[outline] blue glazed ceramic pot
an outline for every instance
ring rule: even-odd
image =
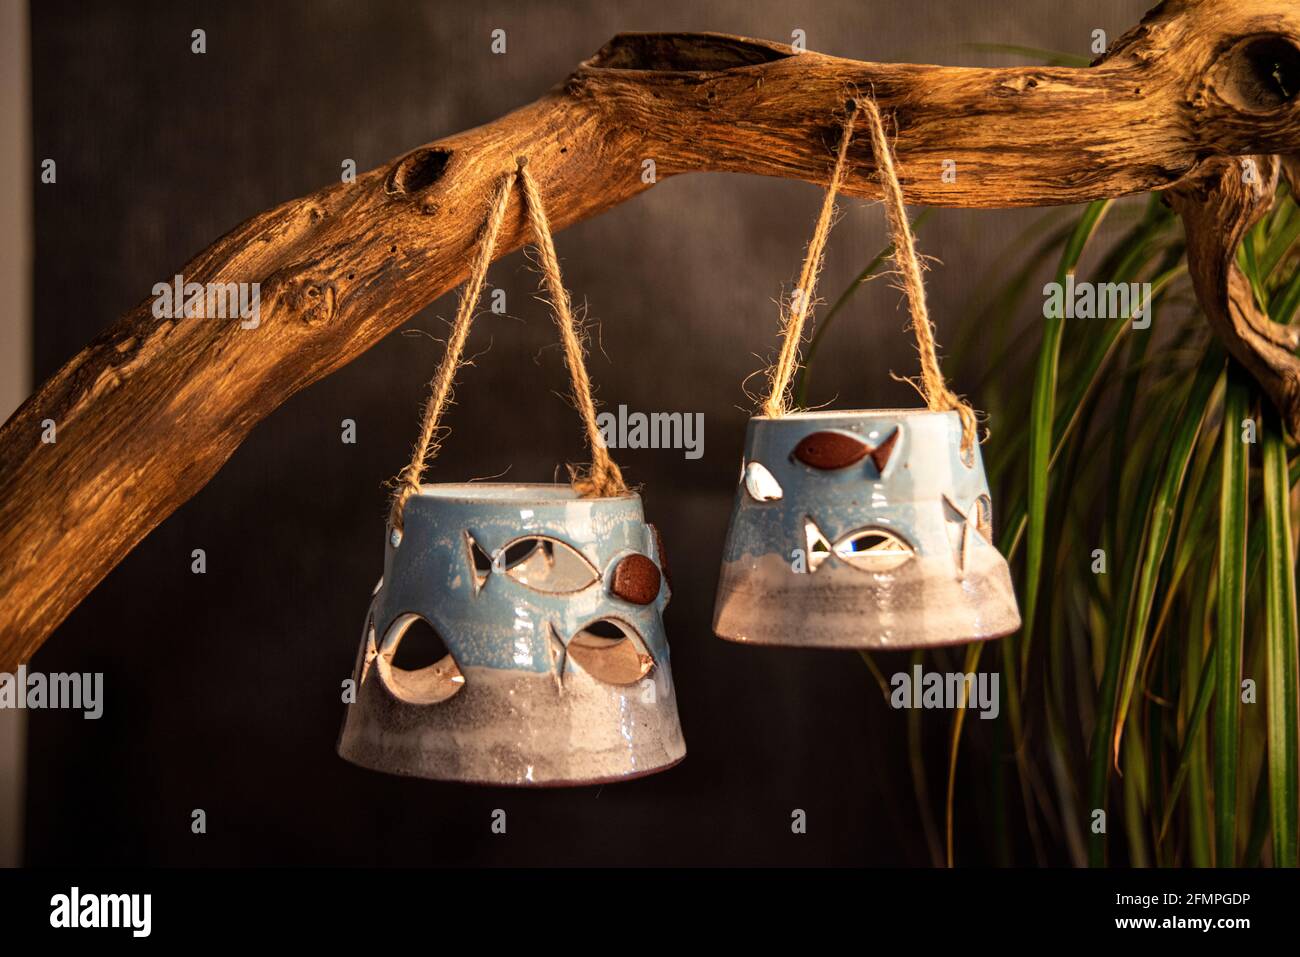
[[[636,777],[672,766],[685,756],[661,614],[670,597],[657,532],[645,523],[639,495],[581,500],[568,485],[484,484],[425,485],[405,506],[402,532],[389,531],[383,575],[367,615],[355,676],[358,697],[348,708],[338,746],[342,757],[372,769],[436,779],[520,786],[584,784]],[[411,671],[393,663],[407,629],[422,618],[436,631],[449,652],[443,659]]]
[[[968,642],[1003,636],[1020,628],[1020,620],[1007,564],[992,543],[991,502],[978,447],[967,465],[961,454],[961,422],[957,413],[920,410],[799,412],[778,418],[754,417],[749,421],[742,470],[726,544],[715,607],[714,630],[721,638],[754,644],[863,649],[907,648]]]

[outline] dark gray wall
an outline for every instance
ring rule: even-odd
[[[31,188],[27,5],[16,0],[5,0],[0,3],[0,128],[7,132],[0,150],[0,417],[7,418],[30,392]],[[21,853],[25,713],[0,709],[0,868],[19,864]]]
[[[273,412],[209,485],[150,536],[56,632],[33,666],[46,671],[105,671],[108,711],[98,723],[65,713],[32,716],[26,859],[31,863],[925,863],[930,859],[910,785],[902,714],[890,711],[857,656],[736,648],[709,635],[713,588],[749,404],[740,385],[775,345],[776,298],[796,272],[821,193],[809,185],[736,175],[670,179],[636,200],[558,236],[568,284],[597,324],[591,369],[607,407],[706,413],[705,457],[693,462],[672,451],[623,452],[618,457],[666,536],[677,587],[667,618],[689,758],[677,770],[636,783],[567,792],[509,793],[395,779],[355,769],[334,756],[340,682],[350,670],[369,593],[380,571],[386,480],[403,465],[440,346],[432,340],[455,305],[450,295],[370,353]],[[1024,62],[963,45],[1010,42],[1086,54],[1095,27],[1116,35],[1139,19],[1147,0],[949,0],[533,3],[171,3],[36,4],[33,12],[34,158],[57,157],[59,184],[36,190],[35,372],[38,382],[218,235],[257,211],[333,181],[346,157],[369,169],[420,143],[488,120],[535,97],[620,30],[717,30],[787,41],[798,27],[815,50],[863,59],[979,64]],[[506,289],[511,317],[483,316],[469,348],[486,352],[464,376],[434,481],[493,475],[548,481],[581,454],[579,425],[563,398],[563,368],[546,308],[532,298],[538,279],[518,253],[492,267],[491,282]],[[874,283],[829,339],[813,398],[851,408],[915,403],[887,372],[913,373],[914,354],[896,292]],[[1034,213],[939,212],[922,234],[940,342],[952,340],[979,281],[1009,268],[1000,251]],[[850,201],[833,238],[821,291],[832,298],[884,241],[881,209]],[[964,860],[982,861],[984,780],[963,779],[958,814]],[[936,776],[942,764],[947,715],[925,716],[926,748]],[[493,838],[487,816],[498,806],[510,812],[509,837]],[[791,808],[809,812],[809,834],[790,835]],[[341,419],[357,420],[359,444],[339,443]],[[209,834],[190,835],[191,809],[207,811]],[[491,55],[489,33],[507,29],[509,54]],[[208,575],[190,574],[190,550],[207,551]],[[190,30],[207,30],[207,55],[190,54]]]

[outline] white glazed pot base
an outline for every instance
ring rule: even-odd
[[[685,757],[685,745],[677,715],[674,689],[662,674],[651,673],[655,688],[654,701],[646,704],[645,688],[640,684],[619,690],[579,672],[567,672],[562,691],[552,675],[490,668],[466,668],[464,689],[442,705],[418,713],[392,695],[380,680],[365,680],[358,694],[358,706],[350,709],[339,743],[340,756],[363,767],[401,775],[478,784],[532,786],[586,785],[628,779],[672,767]]]
[[[953,579],[947,559],[915,559],[906,573],[873,574],[848,567],[834,559],[814,575],[792,573],[790,563],[775,554],[725,564],[715,607],[714,633],[725,639],[748,644],[847,649],[897,649],[954,644],[1002,637],[1019,629],[1020,621],[1006,564],[1002,560],[972,559],[963,578]]]

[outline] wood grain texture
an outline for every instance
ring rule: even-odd
[[[1288,0],[1166,0],[1089,68],[971,68],[866,63],[793,50],[784,45],[716,34],[620,35],[539,100],[497,120],[415,149],[385,166],[262,213],[223,236],[178,270],[188,282],[259,282],[262,314],[256,330],[218,318],[155,319],[147,298],[61,368],[0,430],[0,671],[27,660],[64,617],[148,532],[210,479],[258,421],[301,388],[338,369],[463,280],[494,182],[524,154],[540,183],[556,232],[644,191],[643,162],[652,158],[658,178],[691,172],[733,171],[825,183],[846,97],[873,94],[891,123],[906,199],[913,204],[987,208],[1071,203],[1198,183],[1229,156],[1300,156],[1300,126],[1291,70],[1300,74],[1300,6]],[[1259,340],[1236,322],[1214,321],[1214,303],[1205,304],[1213,326],[1280,405],[1293,432],[1300,432],[1295,358],[1266,330]],[[869,142],[854,141],[844,193],[866,197],[877,195]],[[529,239],[517,195],[508,208],[497,255],[505,255]],[[1216,215],[1216,197],[1193,190],[1178,198],[1185,219]],[[1223,298],[1223,283],[1197,281],[1200,295]],[[40,442],[45,419],[57,423],[57,443]],[[943,160],[957,162],[956,182],[942,181]]]
[[[1269,211],[1277,185],[1280,167],[1275,157],[1221,158],[1203,165],[1202,169],[1168,192],[1170,203],[1183,219],[1186,234],[1188,265],[1198,299],[1209,324],[1233,354],[1270,395],[1289,423],[1293,435],[1297,434],[1295,424],[1300,413],[1300,382],[1294,354],[1300,340],[1298,329],[1271,321],[1256,299],[1250,281],[1238,265],[1236,254],[1239,244],[1252,227]],[[1254,163],[1254,173],[1245,176],[1247,163]]]

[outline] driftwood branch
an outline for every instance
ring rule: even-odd
[[[1280,169],[1275,157],[1216,158],[1167,193],[1170,203],[1183,219],[1186,234],[1188,265],[1196,293],[1209,324],[1239,362],[1253,375],[1290,422],[1293,435],[1300,402],[1300,382],[1294,353],[1300,342],[1300,329],[1271,321],[1257,300],[1249,280],[1237,263],[1237,248],[1248,231],[1267,213],[1273,202]]]
[[[961,208],[1064,204],[1193,184],[1225,157],[1300,155],[1295,89],[1300,85],[1300,7],[1291,0],[1167,0],[1090,68],[966,68],[866,63],[792,50],[780,44],[712,34],[619,35],[556,89],[501,119],[414,150],[386,166],[258,215],[214,243],[179,270],[190,283],[260,283],[260,326],[211,318],[156,319],[147,298],[51,377],[0,429],[0,671],[27,659],[71,609],[155,526],[210,479],[257,422],[298,390],[343,366],[462,280],[495,178],[527,154],[558,231],[644,191],[643,160],[654,159],[658,178],[689,172],[735,171],[825,183],[846,96],[873,93],[891,125],[908,202]],[[1283,409],[1293,431],[1300,432],[1291,341],[1239,307],[1237,313],[1210,321]],[[875,166],[867,139],[858,139],[844,193],[875,196]],[[527,241],[526,221],[515,197],[498,244],[502,256]],[[1216,214],[1214,196],[1179,192],[1189,227]],[[1197,282],[1201,295],[1237,302],[1231,265],[1225,281]],[[41,442],[45,419],[56,422],[57,442]],[[944,159],[958,164],[955,183],[941,177]]]

